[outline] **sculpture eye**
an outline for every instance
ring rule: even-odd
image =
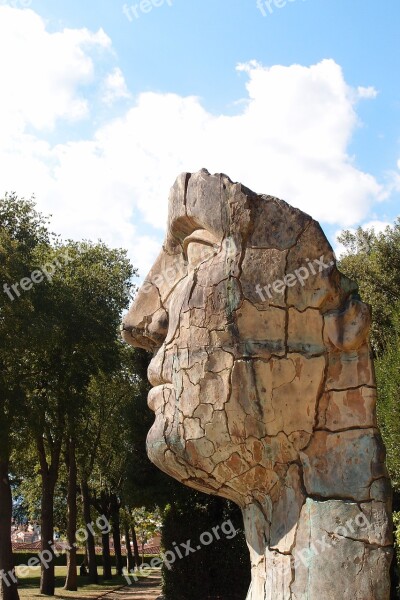
[[[216,254],[216,249],[208,244],[196,241],[192,241],[187,244],[186,250],[186,254],[189,265],[189,267],[194,268],[198,267],[201,263],[207,260]]]
[[[184,256],[187,260],[189,268],[193,269],[198,267],[202,263],[206,261],[218,252],[219,246],[217,242],[209,232],[205,230],[197,230],[184,240],[183,247]]]

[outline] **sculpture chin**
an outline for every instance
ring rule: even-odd
[[[176,456],[183,457],[184,442],[172,434],[169,436],[167,431],[170,427],[168,422],[162,414],[157,414],[155,422],[147,434],[146,447],[148,456],[152,463],[167,474],[175,478],[186,477],[187,473],[182,464],[177,461]]]
[[[148,456],[151,461],[159,468],[163,468],[163,463],[165,454],[167,447],[163,433],[163,426],[164,422],[161,414],[156,417],[155,422],[149,431],[147,436],[146,443],[146,447]]]

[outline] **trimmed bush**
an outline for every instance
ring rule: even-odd
[[[162,546],[166,556],[163,568],[163,590],[166,600],[245,600],[250,582],[250,561],[243,530],[243,523],[240,509],[233,504],[220,498],[208,496],[190,490],[185,500],[181,500],[167,507],[165,514],[162,533]],[[189,539],[191,550],[187,546]]]
[[[30,552],[16,551],[13,553],[16,566],[21,565],[27,565],[29,558],[38,558],[39,551],[36,552],[32,551]],[[66,553],[59,556],[55,556],[54,561],[55,566],[67,566],[67,557]],[[84,560],[85,556],[83,552],[82,553],[78,552],[77,555],[77,562],[78,568]],[[102,555],[96,553],[96,562],[99,568],[102,566]],[[114,568],[116,566],[115,561],[115,555],[111,553],[111,563]],[[154,555],[145,555],[145,562],[149,562]],[[127,559],[123,555],[123,560]]]

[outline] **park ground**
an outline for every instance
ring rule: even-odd
[[[93,600],[97,599],[112,600],[161,600],[161,577],[160,570],[156,569],[150,572],[148,577],[140,577],[138,581],[127,587],[127,582],[124,577],[114,575],[113,580],[105,581],[100,577],[99,584],[88,584],[85,577],[78,577],[78,591],[74,592],[70,592],[63,589],[66,573],[66,567],[56,567],[56,585],[55,598],[66,600]],[[39,591],[40,572],[35,576],[20,578],[19,593],[21,600],[36,600],[39,598],[46,598]]]

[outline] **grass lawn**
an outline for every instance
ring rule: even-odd
[[[88,584],[88,578],[78,576],[78,592],[70,592],[63,589],[67,570],[66,566],[55,566],[56,576],[56,586],[55,597],[69,599],[83,599],[98,598],[122,586],[128,585],[126,579],[122,576],[115,576],[115,568],[113,570],[114,577],[110,580],[106,581],[99,577],[99,584]],[[39,593],[40,573],[40,569],[35,569],[34,575],[25,578],[19,577],[19,593],[21,600],[28,600],[40,598],[47,598]],[[100,567],[99,573],[102,571]]]

